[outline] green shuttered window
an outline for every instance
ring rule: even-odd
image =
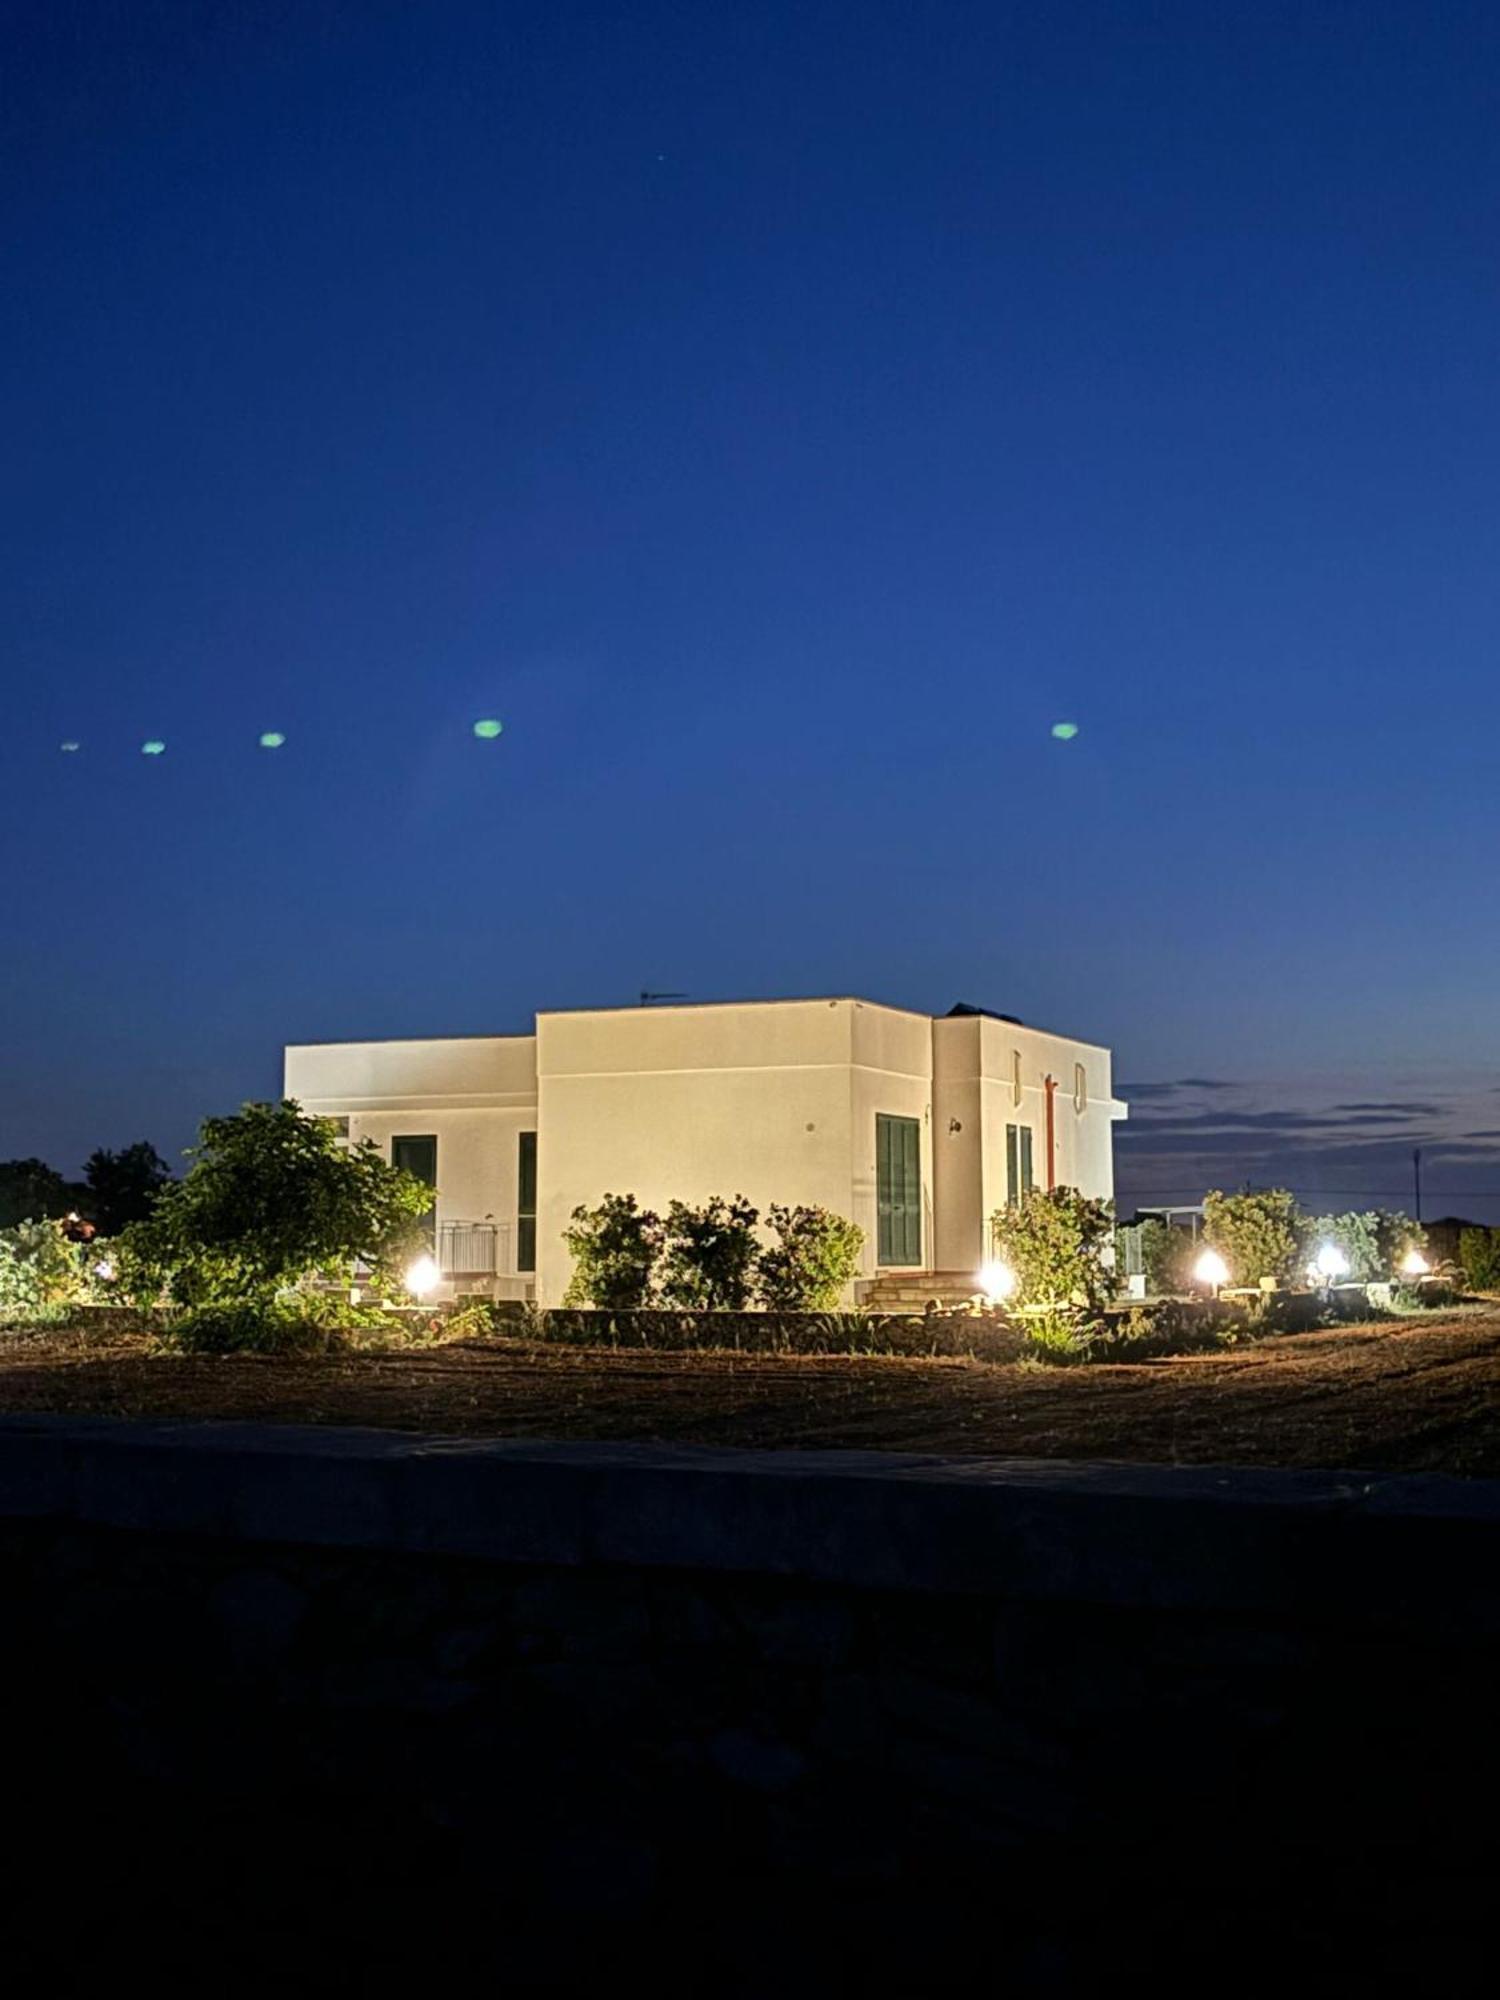
[[[881,1265],[920,1266],[922,1259],[920,1124],[918,1120],[881,1114],[877,1116],[877,1260]]]

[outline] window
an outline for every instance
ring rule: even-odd
[[[335,1140],[340,1143],[348,1143],[351,1135],[349,1116],[335,1116],[328,1118],[325,1122],[332,1127]]]
[[[435,1135],[404,1135],[391,1137],[391,1163],[433,1188],[437,1188],[437,1139]],[[429,1241],[436,1244],[436,1205],[423,1218]]]
[[[516,1268],[518,1272],[530,1273],[536,1270],[537,1150],[537,1132],[523,1131],[518,1134],[517,1223],[517,1243]]]
[[[1012,1090],[1013,1102],[1018,1108],[1022,1101],[1022,1059],[1020,1050],[1012,1050]]]
[[[1024,1194],[1034,1189],[1033,1135],[1031,1126],[1009,1124],[1006,1129],[1007,1185],[1007,1202],[1010,1207],[1018,1206]]]
[[[922,1258],[922,1201],[920,1155],[920,1122],[912,1118],[879,1114],[876,1119],[877,1211],[877,1261],[880,1265],[919,1266]]]
[[[1088,1099],[1086,1068],[1083,1063],[1075,1063],[1074,1076],[1074,1110],[1080,1114],[1086,1112]]]

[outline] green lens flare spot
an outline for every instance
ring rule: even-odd
[[[79,752],[81,745],[77,740],[64,740],[59,746],[61,752],[68,754]]]
[[[503,724],[498,719],[487,718],[475,721],[473,725],[473,735],[480,740],[494,740],[502,734]]]
[[[1074,723],[1065,721],[1056,723],[1051,727],[1051,736],[1055,739],[1061,741],[1070,741],[1078,735],[1078,726]]]
[[[147,739],[141,745],[141,754],[152,757],[163,755],[166,748],[165,741],[158,739]]]
[[[277,749],[283,746],[286,740],[285,735],[278,731],[268,731],[261,734],[258,739],[259,747],[269,750]]]

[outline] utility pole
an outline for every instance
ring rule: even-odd
[[[1422,1153],[1420,1147],[1413,1149],[1414,1197],[1414,1220],[1420,1223],[1422,1214],[1421,1173]]]

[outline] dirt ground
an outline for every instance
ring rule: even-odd
[[[155,1351],[140,1337],[74,1332],[0,1336],[0,1412],[44,1411],[199,1420],[216,1418],[359,1425],[444,1434],[611,1438],[779,1448],[863,1448],[959,1454],[1444,1471],[1472,1476],[1500,1476],[1500,1304],[1407,1321],[1284,1337],[1223,1354],[1125,1366],[1042,1369],[949,1360],[627,1352],[495,1341],[388,1354],[309,1359],[180,1357]]]

